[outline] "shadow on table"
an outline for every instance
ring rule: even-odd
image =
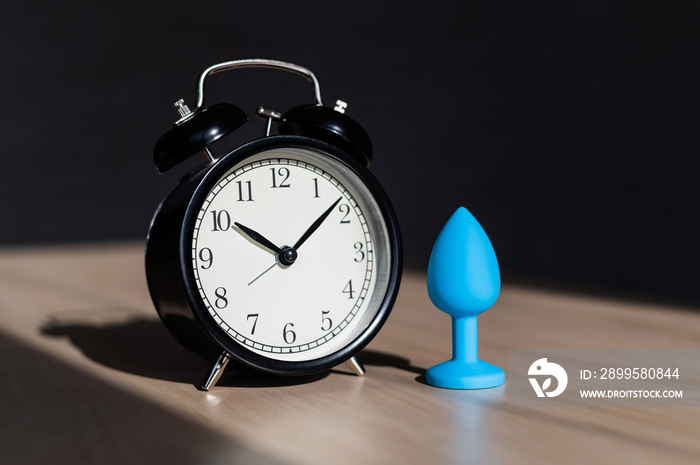
[[[57,337],[65,337],[86,356],[98,363],[117,370],[151,378],[186,383],[203,376],[208,365],[206,361],[188,352],[175,341],[159,320],[140,318],[133,318],[126,321],[110,323],[74,322],[53,321],[40,328],[43,335]]]
[[[13,355],[4,357],[0,366],[0,447],[2,464],[37,464],[70,465],[93,464],[107,465],[167,463],[171,465],[186,464],[240,463],[253,464],[283,464],[287,463],[216,426],[216,422],[195,421],[191,415],[178,414],[176,408],[165,409],[135,392],[130,392],[114,383],[107,382],[86,370],[82,370],[45,351],[38,350],[7,334],[0,328],[0,352]]]
[[[358,357],[364,365],[373,366],[386,366],[395,368],[418,374],[421,376],[425,374],[426,369],[418,367],[412,365],[409,359],[391,354],[366,349],[361,351]]]
[[[208,372],[210,362],[184,349],[167,331],[159,319],[134,318],[129,320],[116,323],[59,322],[53,321],[40,328],[43,335],[53,337],[65,337],[88,358],[102,365],[124,372],[150,378],[183,383],[190,383],[198,387]],[[330,371],[301,376],[285,377],[260,372],[232,360],[217,385],[236,387],[277,387],[304,384],[320,380],[329,375]],[[364,365],[389,366],[410,371],[421,375],[426,371],[412,365],[408,359],[384,353],[364,349],[359,356]]]

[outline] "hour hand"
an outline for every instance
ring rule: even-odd
[[[266,238],[259,233],[237,222],[234,222],[234,225],[240,229],[246,235],[252,240],[258,243],[273,252],[277,254],[281,254],[283,253],[282,249],[278,247]]]

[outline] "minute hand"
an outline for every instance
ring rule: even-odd
[[[340,197],[312,224],[292,248],[297,249],[318,229],[318,228],[329,215],[340,201],[343,197]]]

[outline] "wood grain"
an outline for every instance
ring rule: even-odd
[[[319,375],[289,379],[254,373],[235,366],[228,369],[215,389],[206,393],[197,390],[208,364],[183,350],[160,324],[146,291],[141,244],[100,244],[82,246],[5,249],[0,254],[0,463],[44,464],[115,463],[279,463],[283,464],[372,463],[697,463],[700,456],[700,414],[699,408],[514,408],[507,403],[504,387],[479,391],[455,391],[432,388],[421,381],[425,369],[450,357],[450,321],[428,299],[423,274],[406,272],[400,295],[387,324],[361,356],[367,367],[367,376],[356,377],[343,367]],[[495,307],[480,317],[480,358],[506,368],[508,351],[519,349],[697,349],[700,342],[700,314],[685,309],[543,291],[524,287],[505,286]]]

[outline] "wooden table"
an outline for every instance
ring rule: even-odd
[[[209,364],[183,350],[162,326],[152,306],[145,284],[142,243],[3,249],[0,258],[0,464],[269,463],[278,464],[533,463],[700,463],[700,408],[518,408],[508,404],[504,387],[478,391],[457,391],[432,388],[421,381],[425,369],[450,357],[450,320],[429,302],[423,274],[406,271],[400,295],[388,323],[361,356],[368,370],[365,377],[356,377],[343,367],[329,373],[297,379],[287,379],[229,369],[209,393],[196,390]],[[700,344],[700,314],[689,310],[572,295],[505,285],[495,307],[480,317],[480,358],[507,369],[508,351],[516,349],[697,349]]]

